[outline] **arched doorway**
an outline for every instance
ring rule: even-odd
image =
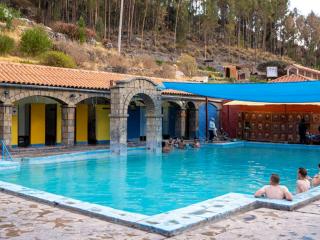
[[[146,106],[144,102],[144,97],[142,97],[138,94],[139,95],[134,96],[131,101],[128,107],[128,111],[127,130],[127,138],[129,142],[135,142],[146,141]]]
[[[83,100],[76,104],[75,119],[75,144],[106,144],[110,142],[110,121],[109,117],[110,111],[110,102],[108,99],[101,97],[92,97]]]
[[[50,146],[62,144],[62,113],[61,106],[66,103],[58,99],[46,96],[30,96],[18,100],[14,102],[12,112],[11,140],[11,144],[13,147],[20,146],[18,147],[39,146]]]
[[[162,123],[162,134],[164,139],[167,139],[177,137],[181,137],[181,129],[178,127],[180,126],[178,121],[179,119],[179,114],[181,110],[181,106],[176,102],[172,101],[164,101],[162,104],[162,116],[163,114]]]
[[[195,138],[197,135],[196,130],[197,132],[197,125],[196,120],[197,122],[196,113],[197,115],[196,111],[197,111],[194,103],[192,102],[187,102],[186,107],[186,125],[185,134],[185,138],[190,139]]]
[[[116,82],[116,85],[111,88],[111,103],[110,126],[110,137],[111,143],[110,148],[113,153],[121,154],[126,153],[127,144],[129,108],[132,101],[136,106],[137,102],[143,102],[145,108],[145,117],[146,121],[145,128],[146,141],[147,149],[155,151],[161,151],[162,131],[161,99],[161,91],[153,81],[143,78],[135,78],[130,80]],[[137,124],[133,124],[133,126],[137,126]]]
[[[206,139],[206,134],[207,136],[206,130],[206,126],[209,125],[209,121],[212,117],[213,118],[215,119],[216,127],[219,128],[219,118],[218,114],[217,107],[212,104],[208,103],[208,123],[206,124],[206,104],[204,103],[199,106],[199,126],[198,135],[199,139],[204,140]]]

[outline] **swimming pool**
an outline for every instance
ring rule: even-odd
[[[114,208],[147,215],[153,215],[182,207],[231,192],[245,193],[252,194],[259,187],[267,183],[271,172],[280,174],[282,183],[288,186],[290,190],[294,191],[297,168],[302,166],[307,168],[311,176],[317,172],[316,168],[319,160],[320,147],[304,148],[283,145],[253,144],[235,144],[228,147],[224,145],[206,145],[200,149],[176,150],[169,154],[157,155],[149,153],[142,149],[129,151],[127,156],[112,156],[108,151],[99,151],[95,153],[58,156],[23,162],[20,171],[15,173],[0,174],[0,180],[80,200]]]

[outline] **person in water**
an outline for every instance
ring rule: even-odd
[[[280,185],[280,179],[279,175],[275,174],[272,174],[270,178],[270,185],[267,185],[263,187],[256,192],[254,196],[257,197],[263,197],[263,196],[270,199],[280,199],[278,200],[284,199],[290,201],[292,201],[292,195],[289,191],[287,187]]]
[[[200,143],[199,139],[195,138],[194,137],[193,148],[200,148]]]
[[[316,174],[312,180],[312,184],[314,188],[315,187],[320,186],[320,162],[318,165],[318,170],[319,170],[318,174]]]
[[[168,142],[168,143],[171,149],[172,148],[174,147],[174,142],[173,138],[170,138]]]
[[[178,144],[178,148],[181,149],[185,149],[186,145],[183,138],[182,137]]]
[[[168,142],[166,141],[165,141],[162,148],[162,152],[165,153],[169,153],[171,150],[171,148]]]
[[[299,193],[305,192],[309,190],[311,186],[310,181],[308,179],[307,174],[307,170],[304,168],[299,168],[298,171],[298,179],[296,183],[296,191],[297,195]]]

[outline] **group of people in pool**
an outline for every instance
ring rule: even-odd
[[[171,152],[174,148],[181,149],[186,149],[187,147],[200,148],[200,143],[199,139],[195,138],[194,139],[192,144],[189,144],[185,143],[184,139],[182,137],[181,139],[177,138],[173,139],[174,138],[170,138],[168,141],[164,141],[162,144],[162,151],[163,153],[167,153]]]
[[[271,199],[285,199],[289,201],[292,201],[293,197],[288,188],[282,185],[280,185],[280,179],[279,175],[275,174],[272,174],[270,178],[270,185],[267,185],[263,187],[256,192],[254,196],[257,197],[265,197]],[[306,169],[304,168],[299,168],[298,171],[298,178],[296,184],[296,194],[308,191],[313,185],[313,187],[320,186],[320,163],[318,166],[319,172],[313,178],[309,177]]]

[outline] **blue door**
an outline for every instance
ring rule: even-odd
[[[199,124],[198,135],[199,139],[204,140],[205,140],[206,136],[206,104],[202,104],[199,108]],[[210,104],[208,104],[208,119],[209,121],[211,117],[215,118],[215,121],[218,129],[219,117],[217,113],[217,109],[214,105]]]
[[[127,129],[127,136],[128,140],[134,141],[139,140],[140,136],[140,107],[137,107],[133,108],[129,107],[128,112]]]

